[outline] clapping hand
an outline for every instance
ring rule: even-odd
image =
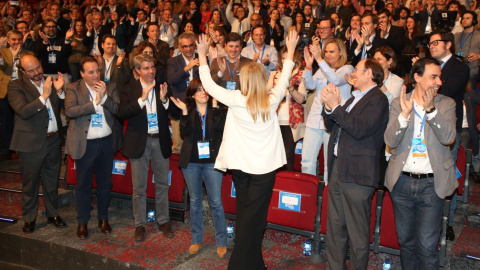
[[[173,103],[180,109],[182,110],[182,114],[185,115],[189,114],[188,113],[187,107],[185,103],[180,100],[179,98],[176,98],[172,96],[170,98]]]
[[[338,88],[332,83],[331,83],[326,86],[322,88],[321,95],[321,97],[324,103],[327,110],[331,110],[341,103],[341,94]]]
[[[53,83],[54,87],[57,91],[58,94],[61,94],[63,92],[64,78],[63,74],[59,72],[58,73],[58,77],[54,78],[53,79]]]
[[[411,95],[410,100],[407,100],[406,88],[405,84],[402,88],[400,96],[400,104],[402,117],[407,120],[413,108],[413,98]]]

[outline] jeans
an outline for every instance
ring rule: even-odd
[[[322,144],[328,145],[328,141],[330,136],[325,130],[321,129],[316,129],[307,127],[305,130],[302,153],[302,159],[301,163],[302,167],[302,173],[305,173],[313,175],[318,175],[317,167],[318,161],[318,157]],[[328,182],[327,165],[327,156],[326,145],[324,148],[324,179],[326,183]]]
[[[451,199],[449,213],[449,220],[448,224],[449,226],[453,226],[455,217],[454,216],[456,208],[457,195],[457,191],[454,191],[453,195]],[[453,147],[451,151],[451,155],[454,162],[456,164],[459,147],[462,133],[460,131],[458,134],[457,132],[455,143],[450,147],[454,146]]]
[[[210,207],[212,212],[215,231],[215,237],[218,248],[219,247],[227,246],[227,237],[226,224],[221,196],[221,190],[223,174],[221,172],[214,169],[214,163],[189,163],[187,167],[182,169],[183,174],[187,185],[190,197],[190,212],[192,228],[191,232],[192,236],[192,244],[200,244],[204,242],[204,229],[202,209],[202,199],[203,195],[202,182],[205,182]]]
[[[439,264],[438,243],[441,230],[441,223],[444,201],[436,194],[434,186],[434,178],[424,178],[420,179],[412,178],[401,174],[391,193],[391,196],[394,208],[395,220],[397,233],[400,246],[400,254],[402,269],[416,270],[417,269],[439,269]]]

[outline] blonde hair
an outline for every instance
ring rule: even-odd
[[[241,92],[246,98],[246,106],[247,110],[251,115],[255,123],[258,116],[261,116],[263,122],[265,122],[269,119],[270,115],[270,109],[269,90],[267,86],[267,79],[265,69],[261,64],[254,62],[250,62],[241,68],[240,76]]]
[[[333,68],[339,68],[343,66],[347,63],[347,51],[345,43],[340,39],[336,38],[334,38],[327,40],[327,42],[325,44],[321,53],[322,58],[326,57],[325,56],[325,50],[328,44],[335,43],[340,52],[340,58],[338,62],[333,66],[330,67]]]

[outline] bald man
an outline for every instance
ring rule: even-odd
[[[9,103],[15,112],[14,129],[10,149],[14,151],[18,151],[21,164],[22,184],[22,217],[25,223],[22,232],[29,233],[34,232],[38,209],[38,196],[40,180],[40,174],[42,179],[42,188],[44,196],[47,217],[47,221],[58,227],[65,227],[66,225],[59,215],[58,206],[58,182],[61,160],[61,143],[58,129],[61,124],[59,115],[60,107],[60,99],[64,99],[65,94],[63,90],[64,79],[60,72],[55,78],[50,77],[44,78],[41,63],[34,55],[22,55],[19,61],[19,68],[23,75],[18,79],[9,82],[7,90]]]

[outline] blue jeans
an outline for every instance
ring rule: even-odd
[[[451,199],[449,213],[449,218],[448,225],[453,227],[455,218],[454,213],[455,215],[457,196],[457,191],[454,191],[453,195]],[[456,164],[459,147],[461,138],[461,132],[460,132],[458,133],[457,133],[455,142],[451,151],[451,155],[454,162],[454,164]]]
[[[302,168],[302,173],[314,175],[318,175],[317,167],[318,167],[318,157],[322,144],[325,144],[324,149],[328,146],[328,142],[330,135],[325,130],[321,129],[317,129],[306,127],[303,141],[302,158],[301,164]],[[324,180],[328,183],[327,166],[327,152],[325,149],[324,154]]]
[[[394,208],[395,220],[397,233],[400,246],[400,254],[402,269],[416,270],[417,269],[439,269],[438,243],[441,230],[441,223],[444,201],[436,194],[434,186],[434,178],[415,179],[401,174],[391,193],[391,196]]]
[[[221,172],[214,169],[214,163],[189,163],[187,167],[182,169],[183,174],[189,191],[190,199],[190,213],[192,228],[191,232],[192,236],[192,244],[200,244],[204,242],[204,229],[202,209],[202,199],[203,195],[202,180],[204,181],[208,196],[209,204],[212,212],[215,231],[215,238],[218,247],[227,246],[227,237],[226,224],[221,196],[221,190],[223,174]]]

